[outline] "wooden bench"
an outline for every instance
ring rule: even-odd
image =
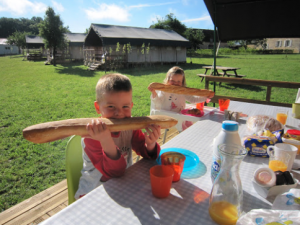
[[[209,90],[209,82],[217,82],[246,85],[261,86],[263,86],[267,87],[265,100],[259,100],[243,98],[236,97],[230,96],[226,96],[216,95],[212,98],[211,102],[216,103],[218,103],[218,99],[223,98],[228,98],[234,101],[238,101],[245,102],[261,104],[278,106],[291,107],[292,107],[292,104],[290,103],[271,102],[271,91],[273,87],[283,88],[294,89],[299,89],[300,87],[300,83],[298,82],[288,82],[282,81],[264,80],[253,79],[237,78],[225,77],[215,76],[205,75],[205,89]]]
[[[208,76],[212,76],[213,75],[201,74],[197,74],[197,76],[202,77],[201,82],[202,82],[204,78]]]
[[[239,74],[238,75],[227,73],[225,74],[229,77],[232,76],[238,78],[242,78],[246,76],[247,75],[243,75]],[[197,76],[202,77],[201,82],[203,81],[205,77],[209,76],[210,77],[214,75],[201,74],[197,74]],[[224,73],[218,73],[219,76],[224,75]]]
[[[227,77],[231,76],[239,78],[245,77],[246,75],[237,74],[236,76],[236,74],[226,73],[226,76],[229,76]],[[224,73],[221,74],[224,75]]]

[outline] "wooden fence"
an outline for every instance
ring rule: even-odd
[[[246,79],[242,78],[231,78],[227,77],[211,76],[206,76],[205,79],[205,89],[209,89],[209,82],[215,82],[228,83],[246,85],[261,86],[265,86],[267,87],[265,100],[258,100],[228,96],[215,95],[212,99],[213,104],[214,103],[218,103],[218,99],[221,98],[228,98],[232,100],[245,102],[261,104],[279,106],[292,107],[292,104],[288,103],[284,103],[276,102],[271,101],[271,91],[273,87],[283,88],[296,89],[300,88],[300,83],[296,82],[273,81],[269,80]],[[293,100],[295,97],[297,96],[293,96]],[[217,95],[217,90],[216,93]]]

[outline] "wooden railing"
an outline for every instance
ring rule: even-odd
[[[214,103],[218,103],[218,99],[221,98],[228,98],[232,100],[245,102],[261,104],[279,106],[283,106],[290,107],[293,105],[290,103],[285,103],[275,102],[271,101],[271,89],[274,87],[283,88],[296,89],[300,88],[300,83],[296,82],[273,81],[269,80],[246,79],[242,78],[233,78],[214,76],[205,76],[205,89],[210,89],[209,86],[209,82],[213,81],[214,82],[228,83],[237,84],[248,85],[261,86],[265,86],[267,87],[266,96],[265,100],[258,100],[228,96],[215,95],[212,99],[213,104]],[[296,96],[292,96],[293,100]],[[217,95],[217,90],[216,93]]]

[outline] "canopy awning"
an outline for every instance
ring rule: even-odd
[[[300,30],[298,26],[300,19],[300,15],[299,11],[300,7],[300,0],[204,0],[205,4],[216,27],[217,27],[219,39],[222,41],[251,39],[279,37],[300,37]]]

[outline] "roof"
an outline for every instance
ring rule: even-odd
[[[214,23],[218,30],[220,41],[251,39],[279,37],[300,37],[300,30],[295,25],[296,21],[300,21],[300,15],[299,11],[300,5],[300,0],[204,0],[207,8]]]
[[[83,43],[85,39],[86,35],[85,33],[67,33],[65,34],[67,38],[70,42],[81,42]]]
[[[106,44],[108,43],[107,40],[110,39],[110,40],[114,39],[115,41],[110,42],[114,42],[118,39],[122,39],[132,43],[144,41],[144,42],[148,43],[160,42],[161,45],[163,42],[168,43],[175,42],[186,46],[190,44],[188,40],[180,35],[174,31],[170,30],[159,29],[147,28],[134,27],[120,26],[113,25],[97,24],[91,24],[91,27],[99,37],[106,40]]]
[[[79,42],[83,43],[86,36],[86,34],[82,33],[67,33],[65,34],[67,38],[71,43],[75,42]],[[43,38],[39,36],[27,35],[26,38],[26,43],[29,44],[44,44],[43,39]]]
[[[28,35],[26,35],[26,43],[29,44],[38,44],[36,43],[40,44],[44,44],[42,37],[38,36]]]

